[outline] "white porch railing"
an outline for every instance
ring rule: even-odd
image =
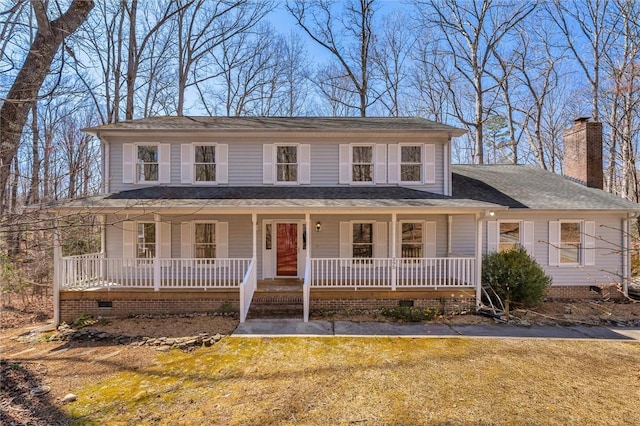
[[[422,288],[463,287],[473,287],[475,283],[475,258],[469,258],[375,258],[371,259],[355,258],[312,258],[310,286],[314,288]]]
[[[244,278],[252,259],[241,258],[229,259],[163,259],[145,258],[135,259],[105,258],[102,253],[87,255],[65,257],[61,259],[61,289],[114,288],[186,289],[237,288]]]
[[[250,264],[242,282],[239,287],[240,293],[240,322],[244,323],[246,319],[250,305],[252,301],[254,293],[257,288],[257,273],[256,260],[252,259]]]

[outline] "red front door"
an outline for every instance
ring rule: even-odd
[[[294,223],[277,223],[277,249],[276,253],[277,261],[277,276],[297,276],[297,260],[298,256],[297,243],[297,233],[298,225]]]

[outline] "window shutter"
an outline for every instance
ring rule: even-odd
[[[311,184],[310,169],[310,144],[301,144],[298,146],[299,176],[299,184]]]
[[[171,150],[171,144],[160,144],[158,148],[159,162],[159,183],[171,183],[171,168],[170,164]]]
[[[556,221],[549,221],[549,266],[559,266],[559,257],[560,253],[559,249],[560,237],[560,222]]]
[[[181,144],[181,183],[186,184],[192,183],[192,177],[194,160],[193,151],[193,146],[190,144]]]
[[[435,175],[435,144],[425,144],[424,147],[424,182],[431,184],[436,182]]]
[[[217,183],[224,184],[228,184],[228,144],[217,144],[216,147],[215,157],[216,165],[216,179]]]
[[[346,144],[339,144],[339,184],[349,184],[351,181],[351,172],[350,149],[350,145]]]
[[[274,155],[274,144],[263,144],[263,184],[274,184],[274,164],[275,160]]]
[[[487,221],[487,253],[494,252],[498,250],[498,221]]]
[[[375,183],[387,183],[387,144],[375,144],[375,160],[374,175]]]
[[[136,230],[136,222],[132,221],[126,221],[122,223],[123,235],[122,242],[123,240],[123,259],[132,259],[136,257],[136,250],[135,248],[137,239]]]
[[[388,247],[387,222],[376,222],[374,225],[374,258],[388,258]]]
[[[217,222],[215,231],[216,233],[216,257],[219,258],[225,259],[229,257],[228,248],[228,228],[229,230],[228,222]]]
[[[171,254],[171,222],[159,222],[160,232],[160,243],[159,258],[167,259],[172,257]]]
[[[134,183],[135,171],[135,145],[130,143],[124,143],[123,146],[123,160],[122,179],[123,183]]]
[[[535,244],[534,231],[534,221],[522,221],[523,228],[522,233],[522,245],[527,252],[531,257],[534,257],[534,248]]]
[[[591,266],[595,265],[596,261],[595,257],[596,253],[595,244],[595,236],[596,230],[594,221],[584,221],[583,248],[583,257],[585,266]]]
[[[436,246],[436,222],[430,221],[425,223],[425,232],[424,236],[425,246],[425,257],[429,258],[433,258],[437,257]]]
[[[181,258],[193,258],[193,247],[192,238],[193,234],[191,222],[181,222],[181,233],[180,237],[181,241]]]
[[[339,253],[341,258],[351,258],[353,254],[351,248],[351,236],[352,228],[350,222],[340,222],[340,249]]]
[[[400,182],[400,163],[399,159],[400,153],[400,149],[398,144],[389,144],[388,147],[388,182],[396,184]]]

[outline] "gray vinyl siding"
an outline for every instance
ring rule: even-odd
[[[263,186],[263,144],[290,143],[310,144],[311,151],[310,164],[311,186],[333,186],[338,185],[339,177],[339,145],[358,142],[382,143],[387,144],[403,143],[403,139],[396,139],[388,141],[371,141],[367,139],[358,139],[324,140],[317,138],[310,140],[297,138],[293,140],[241,141],[210,140],[208,141],[228,144],[228,186]],[[122,182],[123,172],[123,143],[171,143],[170,170],[171,181],[168,185],[181,186],[181,144],[193,142],[189,140],[171,141],[158,139],[154,140],[141,140],[111,141],[109,145],[110,154],[109,163],[109,192],[115,192],[134,189],[146,186],[145,184],[126,184]],[[435,183],[431,184],[411,185],[403,185],[412,188],[438,193],[444,193],[444,146],[443,141],[424,140],[419,143],[433,143],[435,147]],[[388,185],[395,186],[395,184],[377,184],[383,186]]]
[[[595,285],[620,283],[623,269],[623,263],[621,251],[623,242],[622,221],[623,217],[615,214],[561,213],[536,213],[526,212],[520,213],[516,210],[501,212],[497,215],[496,220],[512,219],[517,220],[529,220],[534,222],[534,255],[537,261],[553,279],[553,285]],[[596,229],[596,253],[594,266],[549,266],[549,221],[564,220],[572,220],[594,221]],[[487,251],[487,228],[485,223],[484,229],[483,252]]]
[[[453,219],[451,233],[451,239],[452,243],[451,252],[451,257],[475,257],[476,235],[477,235],[475,215],[452,215]]]

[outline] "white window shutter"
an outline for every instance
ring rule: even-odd
[[[216,179],[217,183],[224,184],[228,183],[228,144],[217,144],[215,154],[216,167]]]
[[[435,172],[435,144],[425,144],[424,147],[424,161],[423,165],[424,171],[424,182],[429,184],[436,183]]]
[[[549,266],[558,266],[560,262],[559,261],[560,249],[559,251],[560,237],[560,221],[549,221]]]
[[[125,221],[122,223],[123,235],[123,259],[131,259],[136,258],[136,249],[137,235],[136,222],[132,221]]]
[[[375,144],[375,162],[374,173],[375,183],[387,183],[387,144]]]
[[[424,242],[425,240],[425,257],[429,258],[433,258],[437,257],[436,244],[437,239],[436,236],[436,222],[430,221],[425,223]]]
[[[193,234],[191,222],[187,221],[181,223],[181,233],[180,237],[181,243],[181,258],[194,258],[193,249],[194,249],[192,241]]]
[[[263,184],[274,184],[274,165],[275,161],[274,154],[274,144],[263,144]]]
[[[352,228],[350,222],[340,222],[340,237],[339,235],[340,246],[339,250],[340,258],[351,258],[353,254],[351,247],[352,237]]]
[[[194,162],[193,147],[191,144],[181,144],[181,183],[186,184],[192,183],[192,175],[194,166]]]
[[[498,221],[487,221],[487,253],[494,252],[498,250],[498,238],[499,234],[498,229]]]
[[[339,144],[339,184],[349,184],[351,181],[351,170],[350,149],[350,145],[346,144]]]
[[[583,257],[585,266],[591,266],[595,265],[596,261],[595,257],[596,253],[595,243],[596,239],[595,236],[596,230],[594,221],[584,221],[583,248],[584,252]]]
[[[122,179],[123,183],[134,183],[135,177],[135,162],[136,158],[135,153],[135,145],[131,143],[124,143],[123,146],[123,160]]]
[[[398,144],[389,144],[388,147],[388,182],[396,184],[400,182],[400,148]]]
[[[166,259],[171,258],[171,222],[159,222],[160,232],[160,245],[159,258]]]
[[[171,166],[170,162],[171,152],[171,144],[160,144],[158,148],[159,162],[159,183],[171,183]]]
[[[225,259],[229,257],[228,248],[229,247],[228,242],[229,227],[228,222],[217,222],[215,231],[216,233],[216,257],[218,258]]]
[[[311,184],[310,167],[310,160],[311,150],[309,144],[300,144],[298,147],[299,176],[298,178],[300,184]]]
[[[530,255],[528,256],[534,257],[535,238],[534,237],[534,221],[523,221],[522,224],[523,228],[522,233],[522,245],[526,251]]]
[[[388,258],[388,228],[386,222],[376,222],[374,225],[374,254],[373,252],[375,258]]]

